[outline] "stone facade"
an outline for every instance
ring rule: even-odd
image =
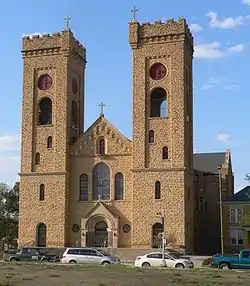
[[[82,245],[134,248],[147,248],[160,246],[159,236],[163,229],[167,240],[185,248],[189,252],[204,252],[206,247],[199,239],[205,221],[209,220],[215,237],[218,233],[218,209],[217,199],[218,181],[215,173],[210,174],[211,179],[206,177],[206,169],[195,170],[193,150],[193,78],[192,73],[193,39],[185,19],[170,20],[165,23],[158,22],[141,24],[136,21],[129,23],[129,40],[133,55],[133,133],[131,141],[123,135],[102,115],[84,132],[84,76],[86,60],[86,50],[74,37],[71,31],[67,29],[59,34],[23,38],[23,58],[24,62],[23,81],[22,156],[21,163],[19,239],[19,246],[29,244],[51,247]],[[197,173],[207,184],[207,196],[210,212],[206,212],[201,216],[196,202],[200,192],[195,180]],[[225,181],[228,186],[226,192],[231,192],[233,181],[231,162],[227,162],[228,151],[222,160],[227,174]],[[219,243],[216,239],[213,248]]]

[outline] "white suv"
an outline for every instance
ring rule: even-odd
[[[85,248],[67,248],[63,254],[63,256],[61,260],[62,263],[78,263],[95,264],[99,264],[103,265],[108,264],[115,264],[120,263],[120,259],[101,249],[87,248],[83,247]]]

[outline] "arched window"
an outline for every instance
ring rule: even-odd
[[[161,235],[163,232],[163,225],[160,223],[155,223],[152,227],[152,246],[153,248],[157,248],[161,246],[162,244],[162,239]]]
[[[95,166],[93,170],[93,182],[92,199],[95,200],[101,199],[102,200],[110,200],[110,170],[109,166],[104,163],[100,163],[96,165]]]
[[[149,143],[154,143],[154,132],[155,131],[151,130],[149,132]]]
[[[46,247],[46,243],[47,229],[45,224],[44,223],[40,223],[37,227],[37,247]]]
[[[155,184],[155,199],[161,199],[161,183],[158,181],[156,181]]]
[[[161,118],[167,117],[168,112],[167,95],[166,91],[162,88],[157,88],[153,90],[150,96],[150,101],[151,105],[150,112],[150,117],[163,117]]]
[[[88,176],[86,174],[82,174],[80,177],[80,182],[79,199],[81,201],[88,201]]]
[[[38,151],[35,156],[35,164],[38,165],[40,164],[40,154]]]
[[[52,102],[50,98],[46,97],[41,100],[39,104],[39,120],[38,124],[41,125],[45,125],[52,124]]]
[[[76,101],[72,101],[72,106],[71,115],[72,127],[75,128],[78,126],[77,113],[78,115],[77,109],[77,105]]]
[[[168,148],[166,145],[164,148],[163,146],[162,155],[163,160],[164,159],[168,159]]]
[[[124,198],[124,178],[123,174],[119,172],[115,176],[115,200],[123,200]]]
[[[105,139],[104,138],[100,138],[98,141],[98,148],[97,153],[100,155],[104,155],[105,153]]]
[[[39,195],[39,199],[40,201],[44,201],[45,195],[45,188],[44,184],[41,184],[40,186]]]
[[[47,139],[47,148],[52,148],[52,136],[49,136]]]

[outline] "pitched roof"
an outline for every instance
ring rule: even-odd
[[[104,115],[100,115],[84,132],[84,134],[86,134],[95,126],[100,122],[103,121],[109,125],[109,126],[123,137],[124,139],[129,141],[130,142],[132,141],[124,135],[109,121]]]
[[[241,190],[233,195],[222,201],[227,202],[250,202],[250,186],[247,186]]]
[[[197,153],[193,155],[193,159],[194,169],[197,170],[209,173],[217,174],[218,173],[217,166],[225,163],[225,160],[226,152],[219,152],[217,153]]]

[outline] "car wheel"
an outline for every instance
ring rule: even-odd
[[[147,267],[151,267],[151,265],[149,263],[145,262],[142,264],[142,267],[149,268]]]
[[[46,258],[45,258],[41,260],[41,262],[45,262],[46,263],[50,261]]]
[[[105,266],[110,264],[111,263],[107,261],[103,261],[102,264],[103,265]]]
[[[230,268],[229,264],[227,263],[221,263],[219,267],[221,269],[225,270],[229,270]]]
[[[177,263],[179,264],[176,264],[175,268],[185,268],[185,266],[181,263]]]
[[[74,264],[76,264],[76,261],[74,260],[70,260],[69,263]]]
[[[18,261],[17,260],[16,258],[12,257],[12,259],[11,257],[9,261],[14,262]]]

